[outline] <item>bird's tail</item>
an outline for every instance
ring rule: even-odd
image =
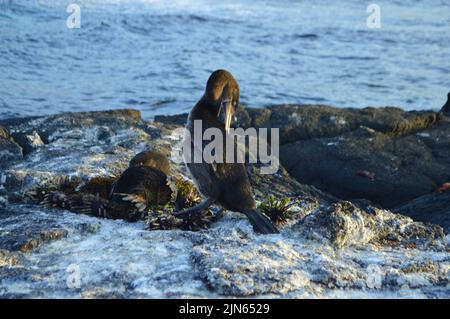
[[[274,226],[272,222],[264,215],[256,210],[250,210],[245,212],[245,214],[249,220],[253,227],[256,232],[263,234],[274,234],[279,233],[278,229]]]

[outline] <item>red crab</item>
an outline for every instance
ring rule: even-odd
[[[444,183],[441,187],[440,186],[437,190],[438,193],[442,193],[446,191],[450,190],[450,183],[448,182],[446,183]]]
[[[356,175],[359,176],[368,178],[373,181],[375,178],[375,173],[365,170],[360,170],[356,172]]]

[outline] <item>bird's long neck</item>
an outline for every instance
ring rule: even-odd
[[[212,127],[217,128],[224,132],[225,128],[224,124],[218,120],[217,115],[210,111],[215,108],[209,104],[202,98],[191,111],[190,116],[191,125],[193,125],[195,120],[202,120],[202,125],[203,131],[207,129]]]

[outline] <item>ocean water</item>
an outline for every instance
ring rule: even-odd
[[[242,104],[258,107],[284,103],[312,103],[329,104],[341,107],[398,106],[407,109],[440,109],[450,88],[450,2],[446,0],[361,1],[355,0],[341,2],[329,0],[305,1],[230,0],[226,1],[206,0],[0,0],[0,118],[16,116],[51,114],[68,111],[84,111],[117,108],[138,108],[146,119],[158,114],[174,114],[188,111],[201,96],[208,76],[214,69],[225,68],[232,72],[241,84]],[[381,9],[381,29],[370,29],[367,25],[367,6],[374,1]],[[79,29],[67,28],[67,5],[75,2],[80,8],[81,25]]]

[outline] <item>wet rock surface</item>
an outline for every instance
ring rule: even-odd
[[[429,297],[436,293],[442,296],[448,295],[448,269],[449,257],[444,248],[437,245],[435,251],[390,246],[378,242],[368,243],[363,240],[354,240],[344,249],[339,249],[331,245],[324,243],[325,237],[313,237],[304,236],[297,226],[285,227],[281,235],[263,236],[255,236],[249,227],[241,221],[231,229],[221,225],[199,238],[199,243],[194,246],[192,255],[196,270],[209,288],[222,295],[235,296],[251,296],[255,295],[293,297],[313,297],[376,296],[399,296],[403,295]],[[329,225],[315,224],[318,230],[326,232],[328,228],[339,227],[331,222]],[[431,267],[421,266],[425,263],[430,263]],[[436,242],[444,243],[441,236]],[[391,273],[396,279],[390,282]],[[314,216],[321,211],[312,212]]]
[[[314,238],[325,239],[330,244],[337,248],[341,248],[352,245],[364,245],[368,243],[396,246],[409,247],[420,247],[424,249],[442,244],[442,240],[446,237],[441,227],[433,224],[428,224],[416,223],[411,219],[405,216],[396,214],[386,210],[379,209],[375,207],[369,207],[365,210],[361,209],[350,202],[343,202],[335,203],[325,208],[320,209],[317,213],[309,215],[299,222],[294,228],[307,238],[316,239]]]
[[[283,127],[280,134],[281,138],[280,160],[291,175],[302,183],[312,185],[322,190],[344,199],[366,198],[385,207],[390,208],[425,194],[435,191],[438,186],[450,179],[450,121],[439,113],[429,112],[405,112],[399,109],[389,108],[352,110],[306,106],[298,108],[287,107],[273,108],[270,122],[263,125],[270,127]]]
[[[293,217],[281,226],[281,234],[266,236],[255,235],[246,218],[238,213],[228,212],[210,228],[196,232],[175,230],[150,232],[144,222],[130,223],[120,220],[108,220],[27,203],[26,193],[33,188],[58,184],[69,178],[82,190],[94,178],[117,176],[125,169],[133,155],[147,149],[159,150],[172,159],[172,169],[178,174],[189,177],[183,165],[176,162],[172,150],[178,148],[182,135],[182,115],[172,122],[168,116],[151,123],[143,120],[137,112],[130,109],[104,112],[62,114],[48,117],[6,120],[0,122],[3,127],[0,136],[21,148],[31,147],[18,157],[2,161],[0,187],[0,298],[56,297],[83,298],[129,298],[152,297],[162,298],[246,296],[301,298],[322,297],[386,297],[450,298],[449,271],[450,267],[449,238],[437,224],[423,223],[381,208],[367,200],[349,202],[292,178],[288,170],[280,169],[276,175],[261,175],[257,164],[248,167],[257,200],[264,201],[269,194],[277,197],[290,196],[295,200]],[[367,115],[366,126],[389,138],[407,138],[423,132],[423,124],[433,138],[427,141],[423,135],[425,147],[440,147],[446,131],[440,128],[444,120],[436,118],[432,113],[402,115],[401,111],[393,111],[399,117],[405,117],[406,124],[400,129],[392,123],[384,124],[385,111],[374,111],[372,115]],[[264,126],[271,121],[281,121],[269,110],[246,110],[249,123]],[[427,213],[434,216],[442,208],[435,198],[423,198],[418,203],[428,203]],[[425,205],[414,204],[410,208],[398,208],[418,221],[416,206],[425,210]],[[317,140],[334,137],[324,137],[326,125],[316,131],[312,124],[309,135],[316,135]],[[343,130],[338,134],[354,134],[359,128]],[[16,142],[13,136],[30,136],[35,137]],[[287,133],[284,145],[294,144]],[[341,111],[324,108],[329,112],[340,115]],[[443,205],[449,193],[441,193]],[[358,120],[343,113],[349,122]],[[437,152],[434,159],[446,154]],[[0,144],[0,153],[7,147]],[[424,216],[423,221],[430,222],[430,218]]]
[[[341,249],[332,244],[327,234],[341,228],[339,223],[311,223],[311,219],[320,220],[327,210],[298,207],[299,220],[285,226],[280,235],[261,236],[254,233],[248,221],[238,214],[229,213],[209,230],[198,232],[174,231],[147,231],[143,223],[128,223],[124,221],[100,219],[59,210],[44,210],[40,207],[13,205],[9,208],[14,211],[28,210],[27,222],[35,224],[59,223],[67,232],[67,237],[45,243],[35,250],[27,252],[0,249],[0,295],[5,298],[37,297],[102,298],[130,298],[151,297],[166,298],[234,296],[243,297],[251,296],[301,298],[312,297],[389,297],[448,298],[450,257],[448,251],[448,240],[438,232],[433,236],[423,234],[435,227],[416,223],[405,217],[390,234],[395,237],[404,238],[403,226],[412,227],[406,238],[417,240],[422,244],[415,246],[387,243],[378,239],[386,233],[369,228],[371,237],[362,237],[353,232],[348,232],[345,244]],[[316,236],[307,236],[302,228],[309,224],[317,230]],[[380,219],[374,224],[382,229],[385,222]],[[343,215],[352,213],[344,210],[345,204],[341,209]],[[391,220],[395,223],[397,215],[391,214]],[[5,227],[5,221],[1,221],[0,228]]]
[[[34,222],[35,215],[40,213],[38,211],[34,211],[32,206],[28,207],[24,206],[22,211],[12,210],[8,208],[2,209],[1,214],[0,243],[0,249],[14,252],[18,251],[25,252],[29,252],[38,248],[44,243],[49,241],[61,239],[67,237],[68,233],[66,229],[58,223],[57,216],[53,216],[53,218],[40,218],[38,223]]]
[[[434,112],[406,112],[399,108],[390,107],[380,108],[365,108],[361,109],[337,108],[325,105],[279,105],[264,109],[242,109],[238,116],[238,122],[240,126],[247,127],[257,127],[280,128],[280,143],[285,144],[307,139],[327,137],[331,137],[348,132],[353,131],[362,126],[387,134],[399,136],[406,135],[425,129],[440,121],[442,114]]]
[[[448,159],[450,155],[450,123],[443,123],[438,127],[434,127],[416,134],[399,137],[391,137],[366,127],[361,127],[355,130],[335,137],[299,141],[295,143],[283,145],[280,150],[281,160],[290,174],[303,183],[311,184],[344,199],[366,198],[385,207],[391,208],[425,194],[435,191],[441,184],[450,179],[450,163]]]
[[[415,220],[433,223],[436,224],[441,225],[447,233],[450,233],[450,192],[449,191],[441,193],[436,192],[422,196],[409,202],[394,209],[394,211],[410,217]]]
[[[1,126],[0,127],[0,169],[5,167],[9,162],[16,161],[22,159],[23,153],[22,149],[11,137],[7,129]]]

